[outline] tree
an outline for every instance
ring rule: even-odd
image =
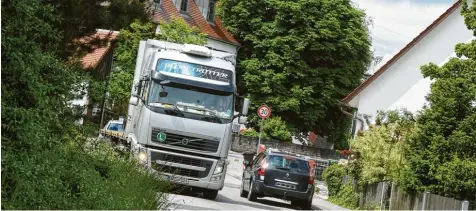
[[[164,40],[171,42],[183,44],[185,43],[189,44],[204,45],[207,43],[206,34],[201,32],[200,29],[194,26],[190,26],[186,23],[184,19],[180,17],[173,17],[170,22],[161,22],[160,27],[160,32],[159,39]]]
[[[285,141],[291,141],[291,134],[284,121],[282,121],[280,117],[271,117],[264,120],[262,138],[270,138],[274,140]],[[246,136],[255,137],[259,137],[260,125],[261,123],[257,125],[256,129],[254,128],[248,129],[241,133],[242,135]]]
[[[53,1],[31,0],[2,0],[2,32],[1,43],[2,51],[1,116],[2,192],[1,209],[155,209],[161,202],[157,201],[157,192],[163,191],[154,176],[140,168],[133,160],[119,156],[108,147],[85,150],[86,142],[91,134],[86,134],[83,127],[76,127],[73,123],[75,119],[70,101],[79,97],[72,91],[83,88],[80,84],[84,79],[81,66],[77,63],[70,63],[66,58],[73,53],[67,50],[73,39],[92,33],[101,22],[90,19],[102,18],[95,5],[97,1]],[[88,146],[92,145],[89,139]]]
[[[291,140],[291,134],[288,129],[285,122],[278,116],[276,117],[271,117],[265,120],[263,130],[270,138],[282,141],[286,141],[290,142]]]
[[[372,127],[361,135],[351,142],[352,149],[352,153],[355,159],[352,160],[349,165],[349,170],[356,173],[356,176],[362,184],[371,184],[383,181],[397,181],[400,174],[400,169],[404,166],[405,162],[403,158],[403,148],[406,141],[413,134],[415,123],[413,115],[405,110],[402,113],[397,110],[390,110],[392,111],[379,112],[376,119],[376,125]]]
[[[109,95],[108,102],[111,106],[114,113],[121,115],[126,115],[132,86],[139,43],[141,40],[154,39],[167,40],[170,42],[202,45],[206,44],[206,35],[200,32],[200,30],[196,27],[191,27],[181,18],[175,17],[169,22],[162,22],[160,25],[160,35],[155,35],[155,25],[150,22],[143,22],[139,20],[136,20],[127,27],[121,30],[119,39],[115,53],[115,57],[116,59],[109,83],[109,87],[108,89]]]
[[[441,67],[432,63],[422,66],[421,70],[423,75],[433,80],[430,93],[427,97],[428,107],[424,108],[418,120],[418,129],[416,135],[409,143],[405,154],[408,166],[403,177],[402,185],[406,188],[421,191],[425,190],[436,194],[443,195],[460,199],[475,200],[476,184],[476,128],[476,39],[469,43],[456,45],[455,50],[457,57],[451,59]],[[462,13],[468,28],[476,34],[476,3],[474,0],[470,8],[464,0]]]
[[[342,111],[340,100],[359,85],[364,73],[370,64],[371,58],[369,34],[366,25],[364,12],[353,7],[349,0],[303,0],[295,1],[273,0],[258,1],[240,0],[222,0],[220,5],[219,12],[224,23],[230,31],[243,44],[239,54],[238,72],[239,92],[249,96],[253,103],[250,109],[255,109],[264,102],[273,109],[273,115],[280,116],[290,128],[297,132],[304,132],[313,131],[324,136],[331,135],[336,129],[343,132],[348,130],[341,130],[339,125],[351,123]]]

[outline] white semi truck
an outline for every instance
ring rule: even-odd
[[[143,163],[163,175],[174,183],[188,186],[198,192],[203,192],[204,198],[215,199],[219,190],[223,189],[226,170],[228,153],[232,140],[232,128],[233,120],[237,118],[240,124],[244,124],[247,120],[249,100],[239,96],[236,91],[236,83],[235,68],[236,56],[230,53],[210,49],[203,46],[184,44],[179,44],[149,39],[140,42],[126,126],[124,135],[132,150]],[[235,104],[241,104],[241,110],[235,116]]]

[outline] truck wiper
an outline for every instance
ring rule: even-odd
[[[166,104],[172,106],[175,112],[181,115],[181,116],[185,116],[184,115],[183,111],[182,111],[178,108],[176,104],[167,103],[159,102],[154,102],[157,103]]]
[[[221,119],[216,115],[216,113],[211,110],[203,108],[193,108],[196,110],[207,111],[213,115],[209,116],[212,117],[217,120],[217,121],[221,123]]]

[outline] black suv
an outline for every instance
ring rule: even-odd
[[[309,164],[308,160],[292,154],[278,152],[266,151],[257,155],[251,163],[244,161],[244,169],[240,191],[241,197],[247,197],[249,201],[255,201],[259,197],[272,197],[289,200],[293,206],[298,206],[306,210],[311,209],[315,186],[314,181],[314,175]]]

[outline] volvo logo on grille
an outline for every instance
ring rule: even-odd
[[[189,143],[189,139],[184,138],[184,140],[183,138],[181,142],[182,144],[183,145],[187,145]]]

